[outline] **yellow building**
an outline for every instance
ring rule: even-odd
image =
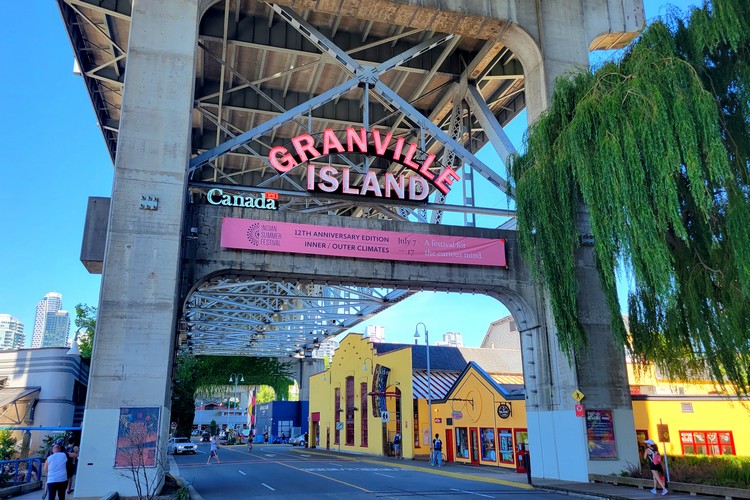
[[[351,334],[343,339],[326,371],[312,376],[310,383],[310,445],[380,456],[393,456],[393,436],[400,431],[404,458],[428,458],[430,449],[430,419],[427,400],[426,347],[406,344],[374,343],[358,334]],[[430,346],[432,409],[432,434],[439,434],[444,444],[443,451],[448,461],[516,468],[519,450],[527,449],[525,398],[519,353],[512,350]],[[669,442],[659,446],[671,455],[695,454],[712,455],[750,455],[750,409],[747,401],[716,393],[713,385],[704,381],[688,384],[667,380],[650,366],[634,371],[629,364],[628,371],[632,391],[635,426],[640,443],[649,438],[661,443],[667,431]]]
[[[404,458],[428,457],[430,452],[430,422],[427,398],[426,345],[374,343],[358,334],[349,334],[342,340],[328,368],[310,378],[310,441],[312,445],[333,449],[384,456],[393,456],[393,439],[397,431],[402,435],[402,453]],[[480,451],[479,439],[495,438],[485,429],[521,429],[517,425],[524,417],[520,355],[504,356],[488,349],[430,346],[430,378],[433,417],[433,433],[439,433],[445,444],[444,453],[451,453],[449,459],[472,461],[472,454],[463,457],[473,436]],[[497,414],[497,404],[511,402],[512,412],[511,426],[485,426],[483,420]],[[459,422],[466,425],[466,434],[452,434]],[[492,461],[485,452],[486,461],[475,457],[478,462],[501,463],[497,453]],[[476,436],[469,430],[476,429]]]
[[[659,443],[660,448],[670,455],[696,454],[701,455],[733,455],[750,456],[750,401],[720,393],[714,384],[707,380],[696,380],[688,383],[669,379],[658,371],[654,365],[635,366],[628,362],[628,374],[630,382],[636,432],[640,443],[649,438]]]

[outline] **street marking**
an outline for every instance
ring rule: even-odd
[[[246,473],[242,472],[244,471],[239,470],[238,472],[241,474],[246,476]]]
[[[278,462],[278,464],[284,466],[303,472],[321,477],[354,488],[358,489],[366,493],[374,493],[371,491],[366,489],[359,486],[336,479],[325,475],[310,471],[287,464],[289,463]]]
[[[309,458],[312,456],[308,454],[301,454],[300,456],[304,457]]]
[[[344,467],[340,465],[336,464],[331,464],[337,467],[307,467],[303,469],[306,471],[322,472],[341,471],[347,471],[370,472],[386,471],[391,472],[400,472],[401,469],[388,467]]]
[[[273,491],[274,491],[276,490],[272,487],[264,483],[261,483],[263,486]]]
[[[442,470],[437,470],[433,468],[425,468],[398,463],[393,466],[398,468],[445,476],[460,479],[466,479],[475,481],[501,485],[530,490],[534,489],[534,487],[528,484],[493,478],[476,476],[468,474],[450,472]],[[375,464],[380,462],[373,460],[360,459],[360,461]]]
[[[467,494],[485,497],[488,498],[495,498],[495,497],[478,493],[469,491],[452,488],[451,490],[454,491]]]
[[[376,473],[374,474],[379,475],[390,478],[395,478],[395,476],[391,476],[389,475],[376,472]]]

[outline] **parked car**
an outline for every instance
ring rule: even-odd
[[[288,442],[294,446],[298,446],[304,447],[306,443],[305,444],[305,439],[304,435],[300,435],[290,438]]]
[[[211,436],[209,432],[205,431],[201,434],[200,442],[208,442],[211,440]]]
[[[169,439],[168,446],[168,453],[174,454],[191,453],[196,454],[198,446],[189,439],[190,438],[184,437],[174,437]]]

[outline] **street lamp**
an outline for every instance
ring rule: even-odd
[[[430,366],[429,334],[425,324],[421,322],[416,324],[414,337],[416,346],[419,336],[418,326],[422,325],[424,329],[426,349],[427,376],[428,396],[429,429],[430,439],[433,439],[433,420],[431,403],[432,397],[431,387]],[[430,441],[431,459],[431,463],[432,463],[434,451]]]
[[[65,354],[73,356],[80,356],[81,354],[78,345],[78,336],[81,331],[88,331],[88,327],[82,326],[77,329],[74,335],[74,338],[72,342],[69,351]]]
[[[238,404],[237,398],[238,394],[238,382],[244,382],[244,374],[231,373],[230,376],[229,383],[234,383],[234,391],[235,409],[237,408]],[[227,420],[227,425],[229,428],[229,417]],[[231,409],[231,403],[230,406]]]

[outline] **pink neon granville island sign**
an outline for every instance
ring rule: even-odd
[[[404,138],[394,138],[390,132],[383,136],[379,130],[356,129],[348,127],[342,141],[332,129],[325,129],[322,135],[317,138],[309,134],[301,134],[291,139],[291,147],[277,146],[270,150],[268,156],[271,165],[279,172],[284,173],[302,164],[307,164],[307,190],[320,192],[422,201],[428,197],[430,184],[443,194],[447,194],[454,182],[460,180],[460,176],[451,167],[445,166],[438,175],[428,170],[435,160],[435,155],[420,152],[416,143],[412,142],[407,144]],[[339,168],[329,165],[314,165],[312,160],[338,153],[362,154],[379,157],[402,164],[419,175],[395,174],[387,171],[380,176],[374,168],[364,173],[350,171],[347,167]],[[363,176],[360,185],[352,186],[353,176]]]

